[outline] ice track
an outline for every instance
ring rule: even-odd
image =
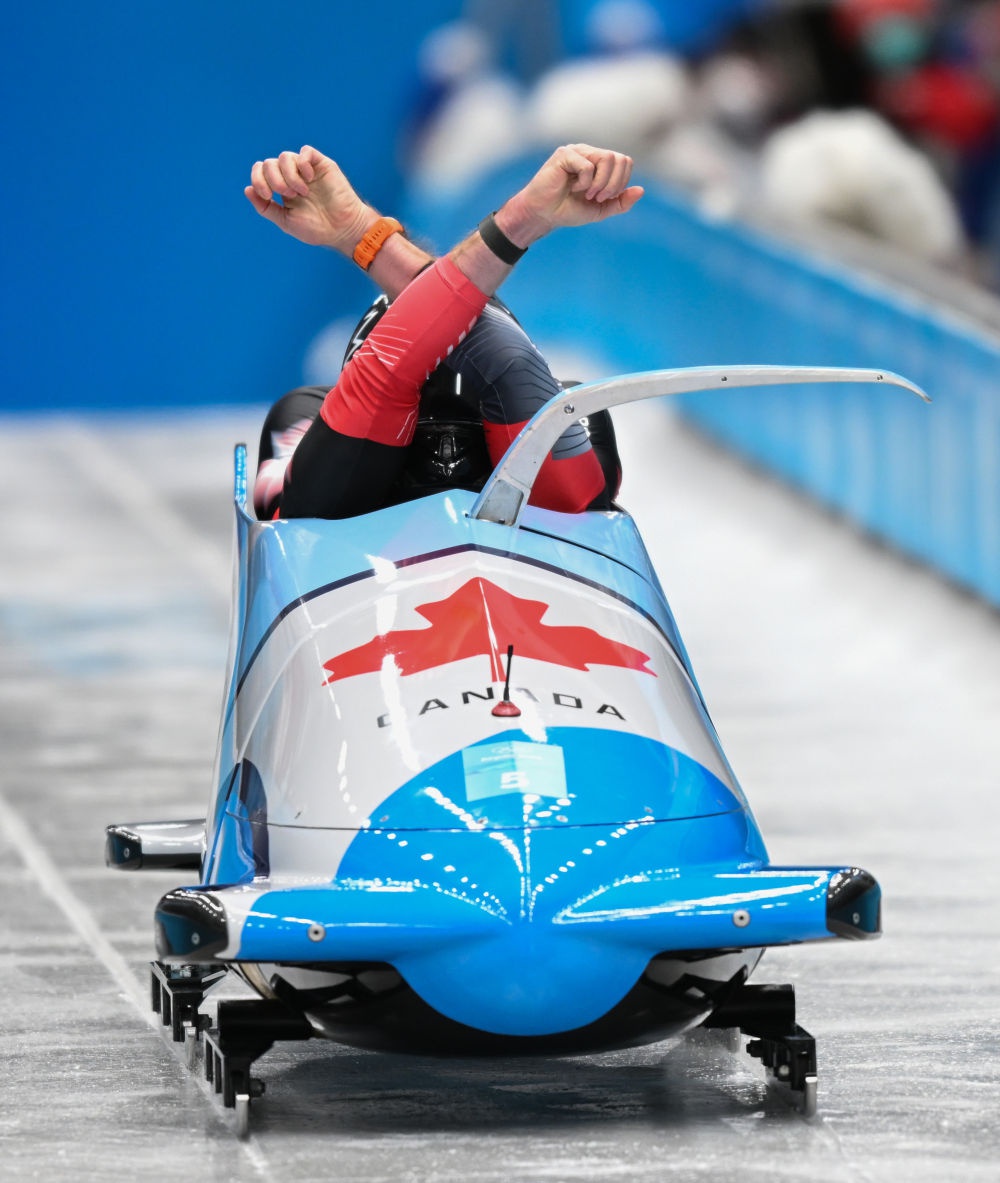
[[[821,1116],[808,1123],[765,1089],[758,1065],[703,1034],[675,1046],[578,1060],[476,1064],[375,1056],[316,1043],[278,1047],[259,1063],[269,1091],[255,1106],[250,1141],[236,1142],[231,1123],[147,1013],[152,906],[178,874],[116,875],[103,869],[103,825],[111,820],[201,814],[208,797],[228,619],[230,444],[255,437],[259,414],[249,411],[125,421],[7,420],[0,435],[0,464],[13,502],[0,527],[0,730],[4,750],[0,801],[0,1082],[0,1177],[102,1182],[115,1173],[141,1179],[420,1181],[786,1180],[936,1183],[998,1180],[1000,1157],[1000,614],[853,532],[690,434],[654,406],[616,411],[627,472],[623,500],[640,521],[731,761],[748,791],[775,861],[859,863],[882,880],[886,938],[871,944],[814,946],[768,953],[759,980],[795,982],[801,1022],[818,1038]]]

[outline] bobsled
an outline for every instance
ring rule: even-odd
[[[796,1021],[793,987],[750,982],[765,948],[825,939],[870,939],[880,933],[880,889],[871,874],[855,866],[774,866],[738,780],[723,751],[668,604],[632,519],[623,509],[565,514],[530,505],[534,476],[567,423],[629,401],[692,391],[798,382],[876,382],[920,389],[889,371],[761,367],[655,371],[574,387],[554,399],[525,426],[480,492],[450,489],[348,520],[256,520],[247,507],[246,451],[237,447],[235,470],[236,569],[230,658],[212,796],[206,819],[109,826],[105,854],[111,867],[198,869],[198,883],[168,891],[156,908],[152,1003],[176,1039],[204,1048],[205,1070],[246,1131],[251,1098],[261,1091],[251,1064],[277,1040],[321,1036],[355,1047],[447,1055],[572,1054],[649,1044],[701,1024],[742,1032],[748,1049],[809,1113],[816,1107],[815,1043]],[[254,996],[220,1001],[211,1021],[201,1010],[206,994],[230,971],[251,987]]]

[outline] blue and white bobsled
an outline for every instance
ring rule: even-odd
[[[230,667],[211,811],[204,821],[110,826],[107,859],[114,866],[198,866],[200,883],[170,891],[158,904],[154,1002],[178,1038],[196,1038],[200,999],[222,970],[236,970],[260,996],[260,1002],[223,1003],[206,1048],[208,1072],[247,1119],[250,1062],[276,1039],[321,1035],[355,1046],[441,1053],[578,1052],[654,1042],[700,1023],[741,1029],[754,1038],[748,1049],[815,1107],[815,1044],[795,1022],[792,989],[747,984],[766,946],[879,934],[879,887],[857,867],[774,867],[706,710],[674,621],[631,518],[621,511],[564,515],[527,505],[534,475],[566,423],[621,402],[712,387],[822,381],[910,383],[892,374],[870,371],[733,367],[640,374],[565,391],[529,422],[479,495],[455,489],[347,521],[257,521],[246,512],[246,451],[238,449],[236,475],[237,578]]]

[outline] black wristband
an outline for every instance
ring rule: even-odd
[[[491,212],[478,226],[478,230],[484,243],[490,251],[504,263],[511,266],[515,265],[525,254],[527,248],[520,248],[510,240],[496,224],[495,217]]]

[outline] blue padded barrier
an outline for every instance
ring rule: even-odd
[[[668,366],[738,363],[817,364],[881,367],[896,370],[923,386],[935,400],[931,408],[897,389],[856,386],[757,389],[685,396],[682,412],[706,433],[779,474],[796,487],[848,516],[869,531],[1000,604],[1000,331],[931,297],[742,224],[712,222],[676,195],[650,191],[632,214],[596,227],[554,235],[536,246],[503,293],[537,341],[573,345],[599,354],[608,373]],[[412,221],[444,244],[464,233],[484,209],[494,208],[531,169],[522,165],[509,170],[447,209],[430,201],[413,201]]]

